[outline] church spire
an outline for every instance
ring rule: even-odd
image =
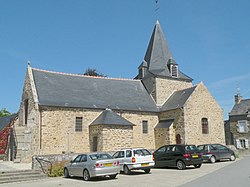
[[[189,77],[180,71],[178,65],[174,59],[171,52],[169,48],[165,37],[163,33],[162,29],[158,20],[156,20],[156,21],[153,32],[151,36],[150,40],[144,59],[142,63],[139,67],[139,74],[138,78],[142,78],[148,73],[152,74],[155,76],[162,76],[167,78],[171,78],[180,79],[190,82],[192,82],[192,78]]]
[[[168,62],[170,58],[173,58],[169,48],[160,25],[159,21],[157,20],[148,46],[144,59],[147,63],[148,65],[148,69],[151,73],[156,74],[163,74],[167,75],[170,73],[168,72],[166,67]]]

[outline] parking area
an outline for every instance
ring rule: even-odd
[[[29,187],[35,186],[38,187],[51,186],[49,187],[68,186],[75,186],[73,187],[88,186],[93,187],[97,186],[101,187],[122,186],[130,186],[128,187],[137,186],[157,186],[172,187],[179,186],[194,180],[202,176],[206,175],[236,162],[226,162],[218,162],[214,164],[204,163],[200,169],[194,169],[194,167],[189,167],[185,170],[178,170],[174,168],[166,168],[158,169],[160,168],[152,169],[150,174],[145,174],[144,172],[136,171],[129,175],[119,174],[116,179],[111,180],[109,179],[95,179],[91,181],[83,181],[82,178],[72,178],[68,179],[61,177],[45,179],[46,180],[36,181],[24,182],[20,183],[4,184],[4,186],[13,187],[20,187],[24,186]]]

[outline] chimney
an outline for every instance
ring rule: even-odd
[[[239,104],[242,99],[243,99],[241,95],[238,93],[234,96],[235,100],[235,104]]]

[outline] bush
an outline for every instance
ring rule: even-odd
[[[48,174],[49,177],[54,177],[63,176],[64,172],[64,165],[69,161],[63,161],[59,162],[56,162],[52,164],[52,168],[51,165],[48,169],[49,173]]]

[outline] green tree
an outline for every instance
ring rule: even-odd
[[[93,76],[106,77],[107,77],[107,76],[97,71],[96,69],[88,68],[88,70],[87,68],[84,74],[84,75]]]
[[[5,108],[2,108],[0,111],[0,117],[8,116],[12,114]]]

